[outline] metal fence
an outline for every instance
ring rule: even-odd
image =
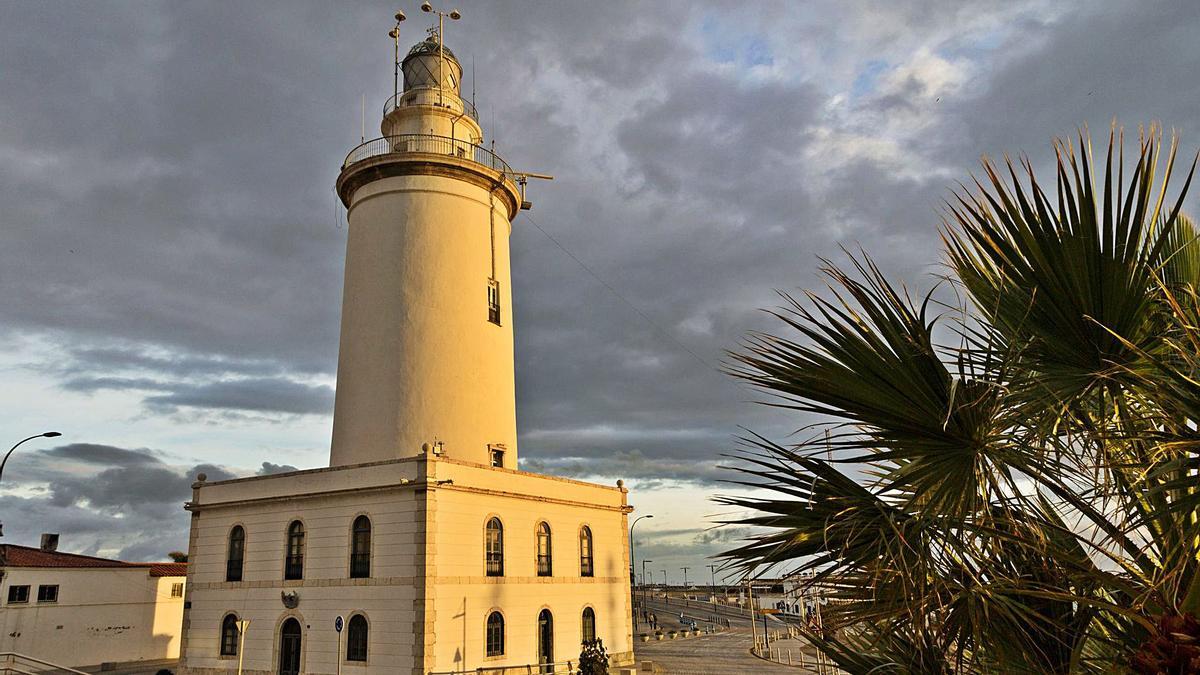
[[[515,173],[509,165],[493,152],[479,145],[472,144],[466,140],[430,134],[404,134],[377,138],[364,142],[349,152],[343,164],[343,169],[355,163],[375,157],[394,154],[422,153],[455,157],[471,161],[499,172],[512,180]]]
[[[405,107],[419,105],[430,105],[428,101],[419,101],[415,100],[409,101],[404,101],[405,91],[400,93],[388,99],[384,104],[383,113],[386,116],[398,107]],[[470,101],[454,96],[452,100],[457,99],[461,104],[463,112],[477,122],[479,121],[478,114],[476,108]]]
[[[430,671],[427,675],[572,675],[575,671],[573,661],[560,662],[539,664],[529,664],[514,666],[492,666],[466,670],[438,671]]]

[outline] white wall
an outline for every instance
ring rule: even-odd
[[[170,597],[172,583],[183,583],[184,577],[151,577],[147,568],[6,568],[0,590],[0,652],[13,651],[61,665],[76,666],[115,662],[177,658],[179,653],[183,599]],[[29,604],[7,604],[9,586],[13,585],[30,585]],[[58,601],[54,603],[37,603],[38,585],[59,585]]]

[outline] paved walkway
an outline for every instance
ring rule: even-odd
[[[785,675],[807,675],[816,671],[805,668],[770,663],[751,654],[752,638],[749,628],[735,628],[722,632],[672,640],[641,642],[635,640],[635,653],[637,662],[652,661],[662,669],[655,671],[673,675],[732,675],[766,673]]]

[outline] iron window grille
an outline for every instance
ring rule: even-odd
[[[363,515],[355,519],[353,527],[350,567],[350,578],[370,578],[371,521],[367,516]]]
[[[366,662],[368,649],[368,623],[363,615],[354,615],[349,621],[347,629],[346,661]]]
[[[184,583],[174,583],[172,586],[171,593],[170,597],[175,598],[183,598]]]
[[[539,524],[537,532],[537,558],[536,562],[537,576],[552,576],[551,533],[548,524],[543,522]]]
[[[285,580],[299,580],[303,578],[304,529],[302,523],[295,521],[289,526],[288,535],[288,545],[285,566]]]
[[[30,585],[14,585],[9,587],[8,600],[8,604],[13,604],[28,603],[30,592]]]
[[[487,525],[485,533],[485,558],[486,576],[493,577],[504,577],[503,550],[503,527],[498,518],[492,518]]]
[[[584,644],[592,642],[596,639],[596,619],[594,610],[590,607],[583,609],[582,618],[582,625],[581,629],[582,641]]]
[[[491,657],[504,655],[504,620],[502,615],[498,612],[493,612],[487,617],[486,628],[486,656]]]
[[[59,585],[39,585],[38,594],[38,603],[56,603],[58,599]]]

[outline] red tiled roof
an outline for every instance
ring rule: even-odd
[[[36,548],[14,545],[0,545],[0,566],[44,568],[111,568],[134,567],[148,568],[150,576],[186,576],[187,563],[134,563],[83,555],[52,551],[46,551]]]

